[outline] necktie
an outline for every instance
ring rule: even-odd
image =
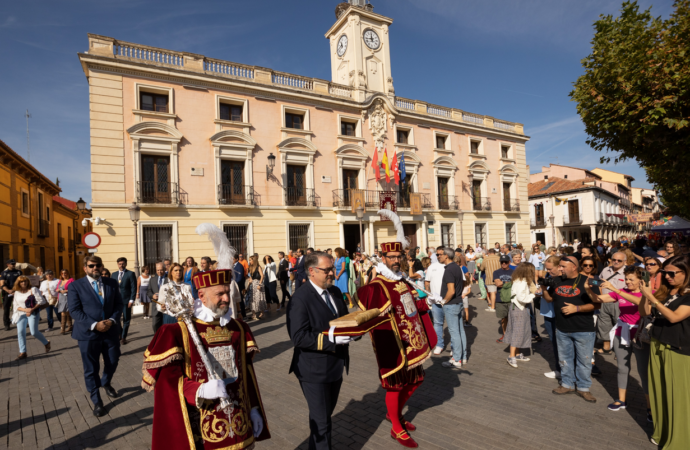
[[[123,275],[123,272],[119,272],[118,281],[120,283],[122,279]]]
[[[93,281],[92,284],[95,291],[102,305],[104,305],[104,299],[100,291],[98,281]],[[102,316],[104,320],[104,311],[102,311]]]
[[[330,300],[328,293],[325,289],[322,293],[322,294],[324,297],[327,305],[333,314],[333,315],[337,316],[337,313],[333,305]]]
[[[158,284],[159,290],[160,288],[163,283],[163,278],[159,276],[158,279]]]

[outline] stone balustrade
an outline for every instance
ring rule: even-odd
[[[178,52],[120,41],[104,36],[89,34],[89,54],[133,61],[223,77],[244,79],[267,85],[277,85],[347,99],[356,99],[354,87],[330,82],[323,80],[274,71],[269,69],[209,58],[204,56],[185,52]],[[395,96],[395,108],[419,114],[434,116],[455,122],[471,124],[475,126],[510,132],[523,135],[524,131],[522,124],[496,120],[491,117],[467,112]]]

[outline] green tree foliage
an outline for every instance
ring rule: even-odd
[[[577,102],[577,110],[585,125],[589,145],[597,151],[613,152],[615,162],[633,159],[646,169],[648,181],[660,191],[664,204],[677,214],[690,218],[690,0],[677,0],[674,4],[674,12],[668,20],[653,18],[649,9],[641,13],[636,2],[623,2],[621,17],[601,16],[595,23],[595,35],[592,42],[592,53],[581,61],[585,71],[574,84],[570,97]],[[602,163],[611,162],[611,157],[602,157]]]

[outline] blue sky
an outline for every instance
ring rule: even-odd
[[[90,200],[88,85],[76,54],[87,50],[87,32],[105,35],[127,41],[182,51],[330,80],[329,44],[323,35],[335,21],[334,11],[338,0],[303,0],[147,1],[127,0],[108,2],[66,0],[60,1],[3,2],[0,19],[0,138],[21,155],[26,156],[26,108],[31,112],[31,162],[51,180],[59,177],[65,198]],[[633,161],[603,167],[598,160],[603,155],[586,146],[584,128],[568,95],[573,83],[582,72],[580,60],[589,54],[594,22],[600,14],[618,14],[622,0],[481,0],[372,0],[376,12],[395,19],[390,29],[392,70],[397,95],[522,123],[531,139],[527,144],[527,159],[533,173],[549,162],[586,168],[604,167],[635,176],[634,187],[649,187],[643,170]],[[666,18],[672,10],[672,0],[654,2],[651,13]],[[641,0],[641,8],[652,6],[651,0]]]

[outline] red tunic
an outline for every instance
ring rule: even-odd
[[[220,402],[198,399],[196,395],[200,385],[209,379],[206,369],[184,323],[164,325],[155,334],[144,355],[142,387],[148,391],[154,390],[154,408],[152,450],[195,449],[252,449],[255,441],[269,439],[270,435],[252,363],[251,352],[259,350],[248,326],[242,321],[234,319],[222,328],[218,321],[209,323],[196,320],[195,324],[203,344],[218,372],[225,378],[229,378],[232,367],[228,362],[232,360],[233,351],[238,380],[226,386],[234,409],[230,419],[224,411],[218,409]],[[258,408],[264,420],[263,432],[255,440],[249,413],[253,408]]]
[[[392,321],[374,329],[370,333],[379,368],[379,375],[384,389],[399,390],[405,385],[423,380],[424,374],[422,365],[430,356],[432,347],[436,342],[436,336],[431,323],[426,314],[430,310],[425,301],[419,299],[416,289],[404,280],[391,280],[379,274],[368,284],[357,291],[360,307],[364,310],[377,308],[391,317]]]

